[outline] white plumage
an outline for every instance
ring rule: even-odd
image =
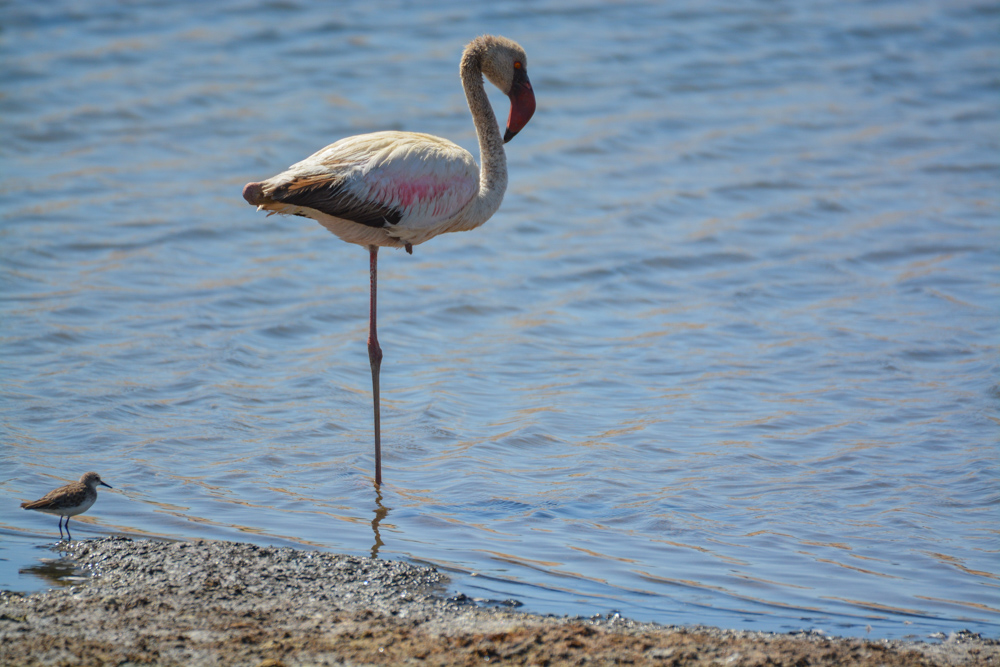
[[[464,50],[460,66],[461,78],[477,132],[482,162],[481,170],[470,153],[444,138],[409,132],[379,132],[346,138],[331,144],[266,181],[248,183],[243,190],[244,199],[262,211],[311,217],[343,240],[369,248],[371,278],[369,356],[372,370],[375,435],[375,483],[381,484],[379,373],[382,351],[378,344],[376,321],[377,252],[379,247],[404,247],[407,251],[441,233],[470,230],[483,224],[498,210],[508,182],[504,144],[521,130],[535,111],[535,98],[527,74],[527,56],[518,44],[504,37],[486,35],[473,40]],[[484,76],[510,97],[511,105],[505,136],[501,135],[482,82]]]
[[[427,134],[388,131],[349,137],[328,146],[263,183],[264,193],[276,201],[259,204],[259,208],[274,213],[296,214],[313,218],[344,241],[361,245],[400,247],[417,245],[443,232],[468,228],[479,185],[479,168],[471,154],[450,141]],[[473,226],[481,225],[488,217],[480,213]]]

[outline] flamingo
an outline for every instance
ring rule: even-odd
[[[343,138],[267,180],[248,183],[243,189],[243,198],[259,210],[312,218],[342,240],[367,247],[370,258],[370,298],[368,349],[372,378],[374,413],[375,485],[382,484],[381,461],[379,374],[383,354],[378,342],[376,321],[377,255],[380,247],[404,248],[411,255],[413,247],[445,232],[469,231],[482,225],[499,209],[508,182],[504,147],[531,119],[537,103],[527,73],[527,58],[521,45],[502,36],[483,35],[466,45],[460,61],[460,75],[477,134],[482,164],[481,170],[470,153],[446,139],[422,133],[386,131]],[[500,135],[497,121],[484,88],[483,76],[508,96],[511,104],[504,137]]]

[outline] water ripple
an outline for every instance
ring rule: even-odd
[[[832,624],[839,633],[891,637],[966,628],[997,635],[997,443],[998,233],[997,10],[991,3],[774,4],[545,2],[524,8],[347,2],[334,9],[295,3],[223,2],[199,7],[82,5],[59,1],[6,6],[0,105],[5,167],[0,182],[3,495],[11,505],[94,468],[113,484],[80,530],[292,544],[435,563],[488,598],[520,598],[533,611],[591,614],[613,608],[640,619],[780,630]],[[442,237],[408,255],[385,252],[379,266],[385,486],[372,492],[366,253],[340,243],[309,220],[256,215],[238,196],[242,183],[269,175],[341,136],[379,129],[427,131],[478,148],[455,68],[462,44],[486,30],[510,35],[527,46],[539,107],[530,125],[508,147],[510,185],[500,212],[479,231]],[[48,522],[16,512],[0,525],[5,534],[51,539]],[[3,587],[36,588],[33,578],[0,568]],[[507,99],[491,91],[500,116]]]

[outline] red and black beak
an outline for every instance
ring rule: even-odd
[[[514,79],[508,95],[511,102],[511,106],[503,141],[506,143],[511,139],[528,123],[536,108],[534,93],[524,67],[519,67],[514,70]]]

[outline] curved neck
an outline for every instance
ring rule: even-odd
[[[502,137],[500,133],[497,121],[484,88],[481,61],[483,54],[481,50],[476,48],[469,48],[463,55],[460,68],[461,77],[469,106],[477,132],[481,158],[480,177],[480,187],[470,221],[475,227],[486,221],[499,207],[507,186],[507,167]]]

